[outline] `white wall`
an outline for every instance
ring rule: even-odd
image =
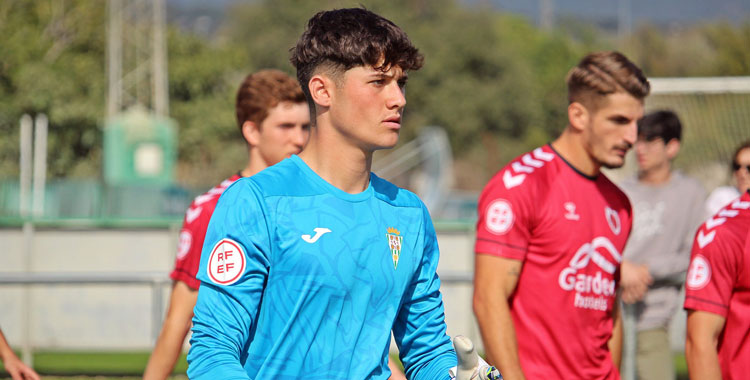
[[[148,349],[153,345],[151,315],[152,294],[149,285],[34,285],[29,288],[31,340],[34,348],[57,349]],[[172,269],[178,229],[55,229],[45,228],[34,231],[31,250],[30,270],[34,272],[103,273],[130,272],[162,272],[166,275]],[[471,312],[471,284],[444,283],[442,287],[449,335],[463,334],[479,342],[479,335]],[[471,272],[473,267],[473,232],[437,232],[442,255],[438,271]],[[20,346],[23,335],[22,307],[23,291],[20,286],[0,285],[0,326],[12,345]],[[21,229],[0,228],[0,273],[24,272],[24,237]],[[170,289],[166,285],[163,290],[165,311]]]

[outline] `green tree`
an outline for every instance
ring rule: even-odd
[[[98,126],[103,113],[104,75],[104,9],[87,1],[52,2],[13,1],[0,4],[0,70],[0,147],[0,175],[16,175],[19,151],[18,138],[18,121],[22,114],[46,113],[50,121],[48,148],[49,155],[48,170],[51,176],[89,176],[98,174],[101,136]]]

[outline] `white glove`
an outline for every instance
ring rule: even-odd
[[[449,372],[452,380],[502,380],[502,376],[496,368],[490,365],[477,354],[474,346],[471,340],[464,336],[459,335],[453,338],[453,343],[456,353],[458,361],[458,366],[450,369]]]

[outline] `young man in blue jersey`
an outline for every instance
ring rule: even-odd
[[[316,13],[292,52],[292,60],[309,103],[314,126],[306,150],[250,178],[239,179],[222,194],[208,228],[198,277],[202,282],[195,311],[188,372],[190,379],[272,379],[276,378],[335,379],[388,379],[387,356],[392,330],[409,379],[465,379],[494,378],[495,372],[487,376],[488,369],[479,365],[470,342],[457,337],[454,342],[459,349],[458,375],[456,355],[446,330],[437,274],[438,249],[434,229],[424,204],[412,193],[399,188],[369,172],[374,150],[391,148],[397,143],[405,101],[404,90],[408,71],[420,69],[423,58],[402,30],[393,23],[365,9],[343,9]]]

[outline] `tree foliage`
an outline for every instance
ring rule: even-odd
[[[453,0],[347,1],[260,0],[232,5],[216,34],[207,39],[172,25],[168,34],[170,116],[177,121],[179,141],[178,182],[192,186],[208,186],[241,167],[247,156],[235,124],[233,103],[236,88],[246,73],[271,66],[293,74],[288,52],[302,31],[309,16],[322,9],[364,5],[401,25],[425,56],[425,66],[409,79],[403,141],[411,139],[423,125],[439,125],[448,129],[455,156],[475,169],[458,182],[473,189],[481,185],[494,170],[517,154],[553,139],[566,124],[565,72],[589,50],[615,47],[611,38],[575,21],[565,21],[558,30],[541,31],[526,20],[482,5],[470,6]],[[98,177],[101,169],[101,144],[106,92],[106,9],[102,3],[85,0],[53,1],[16,0],[0,4],[0,178],[18,175],[18,120],[23,113],[46,113],[49,118],[49,175],[53,177]],[[750,75],[750,23],[737,26],[726,24],[707,24],[671,31],[649,25],[642,25],[621,48],[651,76]]]

